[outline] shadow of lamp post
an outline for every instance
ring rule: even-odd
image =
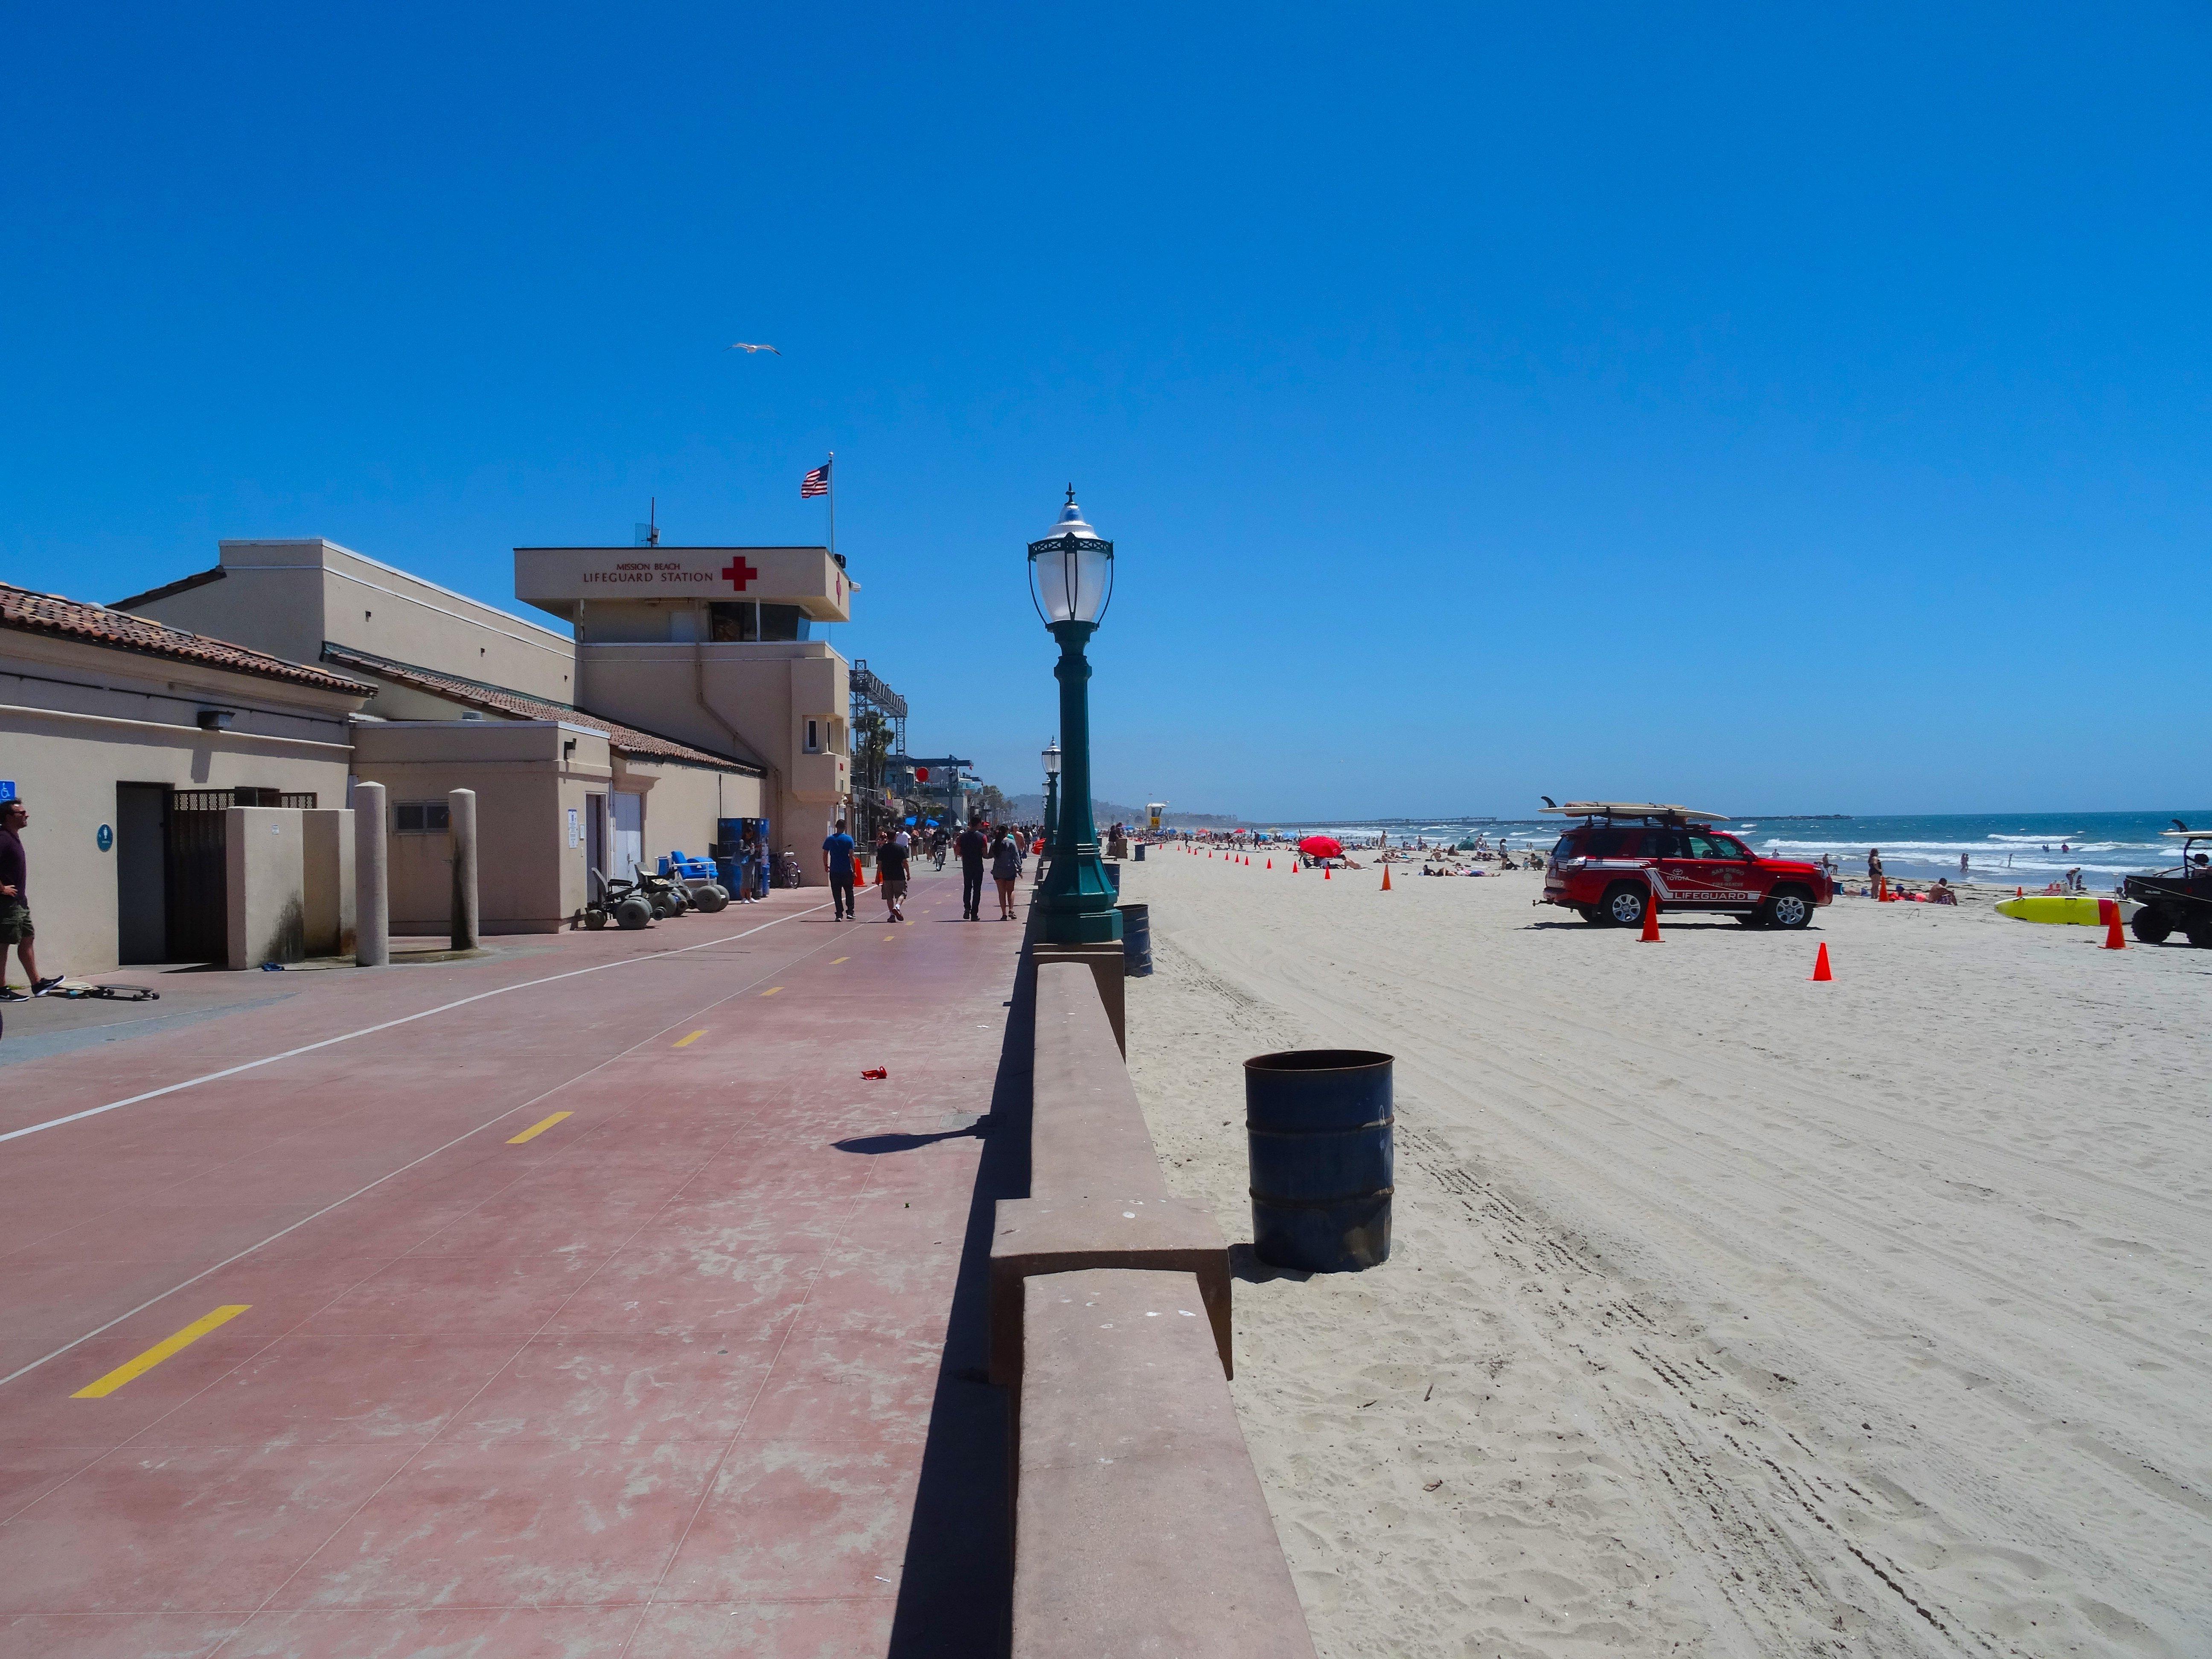
[[[1085,521],[1071,484],[1063,513],[1048,536],[1028,545],[1032,601],[1062,651],[1054,672],[1060,686],[1060,727],[1067,742],[1059,763],[1063,782],[1049,845],[1051,863],[1037,899],[1043,910],[1042,938],[1048,944],[1064,945],[1104,943],[1121,938],[1121,919],[1100,856],[1092,809],[1088,702],[1089,665],[1084,651],[1111,597],[1114,548]]]

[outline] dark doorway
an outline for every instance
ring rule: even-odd
[[[227,822],[233,795],[230,790],[179,791],[171,792],[164,836],[167,960],[180,962],[216,962],[228,960]]]
[[[168,808],[169,785],[123,782],[117,785],[115,858],[118,896],[118,961],[125,965],[168,961],[167,946],[165,822]]]

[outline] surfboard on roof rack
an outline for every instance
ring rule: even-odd
[[[1654,818],[1675,821],[1727,822],[1729,815],[1697,811],[1680,805],[1621,802],[1571,802],[1559,805],[1547,805],[1539,811],[1545,814],[1613,818]]]

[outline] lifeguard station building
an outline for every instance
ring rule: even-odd
[[[42,698],[22,695],[0,713],[0,735],[40,733],[42,746],[14,744],[23,793],[40,805],[33,836],[94,848],[67,925],[50,898],[40,927],[53,930],[58,964],[78,973],[206,950],[181,923],[155,927],[149,902],[117,871],[175,866],[190,812],[349,806],[356,781],[386,785],[392,930],[435,934],[447,927],[447,793],[465,787],[478,794],[483,927],[492,933],[564,927],[588,899],[593,871],[622,877],[678,848],[696,856],[743,829],[796,850],[802,880],[822,881],[817,848],[828,825],[848,810],[851,781],[848,665],[814,629],[849,617],[853,581],[824,548],[522,548],[514,551],[520,598],[574,625],[574,638],[319,538],[223,540],[215,567],[104,606],[55,599],[48,608],[80,617],[63,631],[27,599],[0,617],[0,641],[30,653],[70,649],[164,661],[170,680],[199,674],[179,705],[186,758],[176,763],[70,737],[149,720],[135,688],[44,713]],[[286,697],[317,730],[260,729]],[[232,751],[259,757],[234,787]]]
[[[851,787],[849,665],[816,630],[849,619],[855,583],[824,547],[520,547],[514,551],[517,598],[573,625],[574,702],[607,717],[627,720],[704,749],[743,758],[763,770],[765,805],[775,842],[807,854],[846,808]]]

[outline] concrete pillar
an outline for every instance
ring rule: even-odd
[[[451,946],[457,951],[474,949],[478,943],[478,860],[476,792],[465,788],[449,791],[449,836],[452,861]]]
[[[387,856],[387,813],[386,786],[372,782],[356,782],[353,789],[355,907],[355,952],[357,967],[386,966],[389,961],[389,892]]]

